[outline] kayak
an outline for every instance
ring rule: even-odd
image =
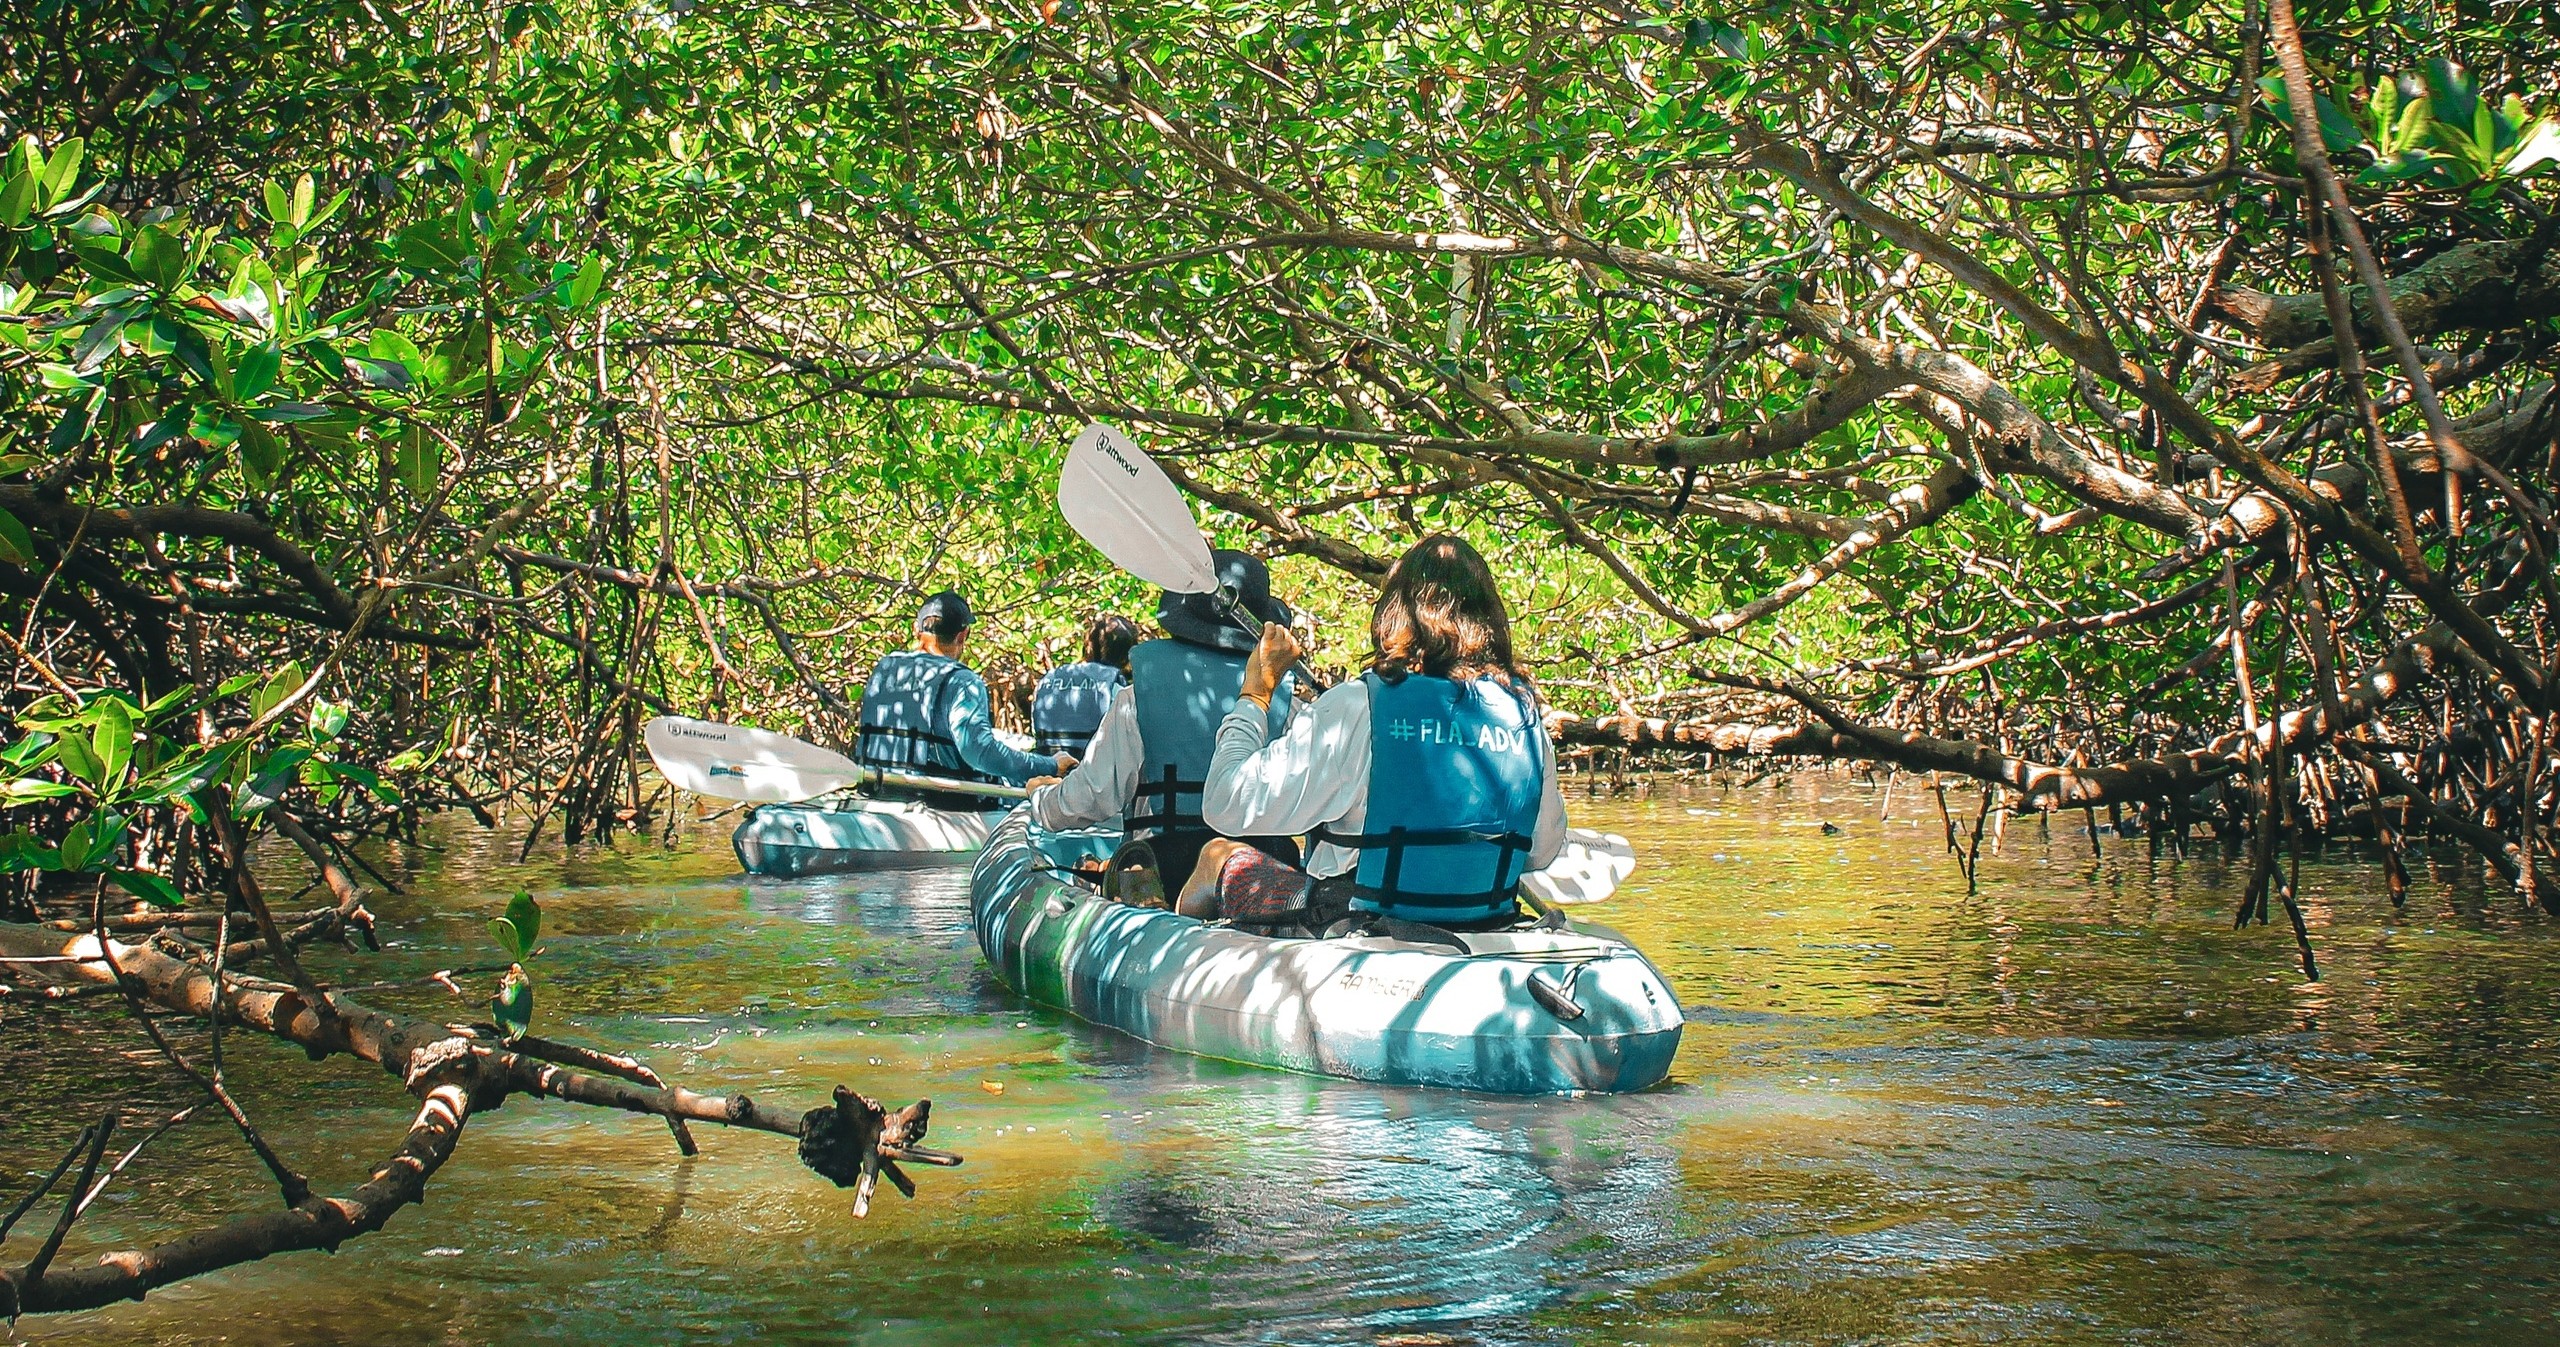
[[[830,803],[768,804],[755,808],[733,833],[733,847],[742,867],[751,874],[785,877],[840,871],[935,867],[966,864],[980,853],[1002,811],[942,810],[911,802],[891,802],[856,798]]]
[[[1117,833],[1046,834],[1019,811],[999,821],[972,871],[971,898],[978,943],[1002,979],[1024,997],[1165,1048],[1234,1062],[1360,1080],[1519,1095],[1581,1094],[1641,1090],[1665,1078],[1681,1038],[1684,1013],[1658,970],[1618,934],[1590,923],[1448,937],[1465,948],[1371,935],[1328,940],[1268,938],[1173,913],[1118,904],[1060,873],[1082,858],[1110,856]]]

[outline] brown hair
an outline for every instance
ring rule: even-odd
[[[1084,639],[1083,652],[1085,661],[1118,667],[1126,664],[1131,649],[1142,638],[1138,628],[1130,618],[1117,614],[1099,614],[1088,623]]]
[[[1508,614],[1488,565],[1470,544],[1453,534],[1434,534],[1415,544],[1395,563],[1380,594],[1372,620],[1372,669],[1392,682],[1414,673],[1447,678],[1489,677],[1527,689],[1528,675],[1515,663]]]

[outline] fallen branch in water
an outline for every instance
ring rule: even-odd
[[[894,1111],[839,1085],[830,1105],[803,1112],[779,1110],[742,1095],[707,1095],[668,1085],[631,1059],[540,1039],[505,1045],[474,1029],[411,1020],[324,990],[328,1005],[316,1008],[298,988],[222,973],[150,939],[129,943],[91,933],[69,938],[36,926],[0,926],[0,955],[56,961],[36,965],[73,986],[120,984],[149,1006],[255,1030],[303,1047],[315,1060],[340,1051],[380,1065],[419,1099],[419,1109],[396,1150],[352,1194],[310,1195],[288,1206],[216,1224],[145,1249],[109,1253],[87,1266],[53,1267],[50,1253],[25,1267],[0,1271],[0,1317],[99,1308],[198,1275],[292,1250],[327,1249],[381,1228],[399,1209],[422,1200],[427,1183],[454,1150],[468,1120],[519,1093],[665,1118],[690,1154],[689,1120],[798,1137],[803,1162],[840,1186],[855,1187],[855,1215],[864,1215],[877,1177],[914,1194],[900,1162],[955,1166],[961,1157],[926,1147],[930,1100]]]

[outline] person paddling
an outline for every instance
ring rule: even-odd
[[[1032,699],[1032,725],[1036,751],[1046,754],[1062,753],[1082,759],[1120,690],[1129,684],[1129,652],[1141,639],[1136,624],[1123,615],[1099,613],[1088,622],[1084,636],[1082,661],[1053,668],[1036,686]]]
[[[1149,842],[1161,877],[1188,875],[1203,846],[1217,837],[1201,820],[1201,796],[1221,721],[1241,689],[1254,639],[1209,596],[1166,593],[1160,599],[1157,619],[1169,637],[1138,644],[1129,651],[1131,683],[1116,694],[1079,768],[1059,782],[1036,783],[1028,801],[1033,821],[1050,830],[1086,827],[1125,815],[1129,839]],[[1269,571],[1260,558],[1221,548],[1211,555],[1221,585],[1268,630],[1287,627],[1292,611],[1270,593]],[[1258,713],[1267,717],[1266,733],[1278,734],[1289,724],[1288,682],[1283,678],[1280,694]],[[1293,838],[1277,836],[1257,839],[1257,850],[1295,860],[1299,851]]]
[[[1013,748],[997,737],[990,715],[989,691],[981,677],[960,662],[975,618],[964,597],[946,589],[929,597],[917,611],[915,648],[884,655],[871,674],[862,697],[855,757],[866,766],[970,781],[1021,784],[1038,775],[1072,770],[1077,760],[1070,754],[1036,755]],[[940,809],[985,809],[984,799],[950,792],[917,792],[911,796]]]
[[[1549,739],[1531,680],[1514,658],[1507,612],[1488,566],[1467,541],[1435,534],[1410,548],[1391,571],[1373,612],[1371,670],[1330,690],[1275,739],[1272,715],[1281,675],[1302,653],[1285,625],[1269,624],[1245,671],[1241,692],[1220,726],[1202,800],[1203,823],[1226,836],[1313,833],[1314,846],[1303,871],[1257,846],[1222,840],[1205,845],[1176,905],[1184,914],[1278,932],[1321,931],[1344,915],[1360,914],[1459,930],[1496,929],[1518,921],[1518,877],[1553,860],[1566,840],[1566,823]]]

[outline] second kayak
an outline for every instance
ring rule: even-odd
[[[753,874],[786,877],[828,872],[966,865],[982,850],[1003,811],[942,810],[915,803],[857,799],[842,802],[762,805],[749,814],[733,833],[733,847],[743,868]]]

